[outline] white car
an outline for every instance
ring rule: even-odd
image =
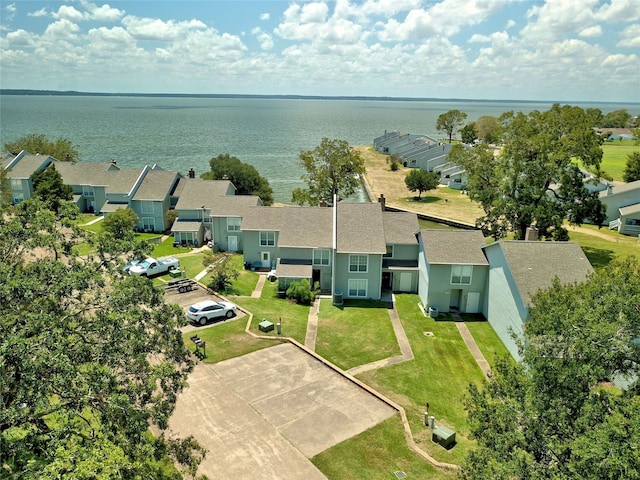
[[[217,302],[210,300],[205,300],[192,305],[187,309],[187,316],[192,323],[196,323],[200,325],[206,325],[209,321],[222,318],[232,318],[236,312],[236,305],[229,302]]]

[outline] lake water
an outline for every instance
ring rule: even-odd
[[[121,166],[136,167],[156,163],[166,169],[185,173],[192,167],[199,174],[209,170],[208,160],[220,154],[227,153],[255,166],[271,183],[276,201],[289,203],[293,189],[304,185],[300,179],[302,171],[297,162],[300,151],[315,148],[324,137],[343,139],[354,145],[369,145],[387,130],[424,134],[437,139],[444,137],[435,129],[436,117],[454,108],[468,114],[468,121],[476,120],[483,115],[498,116],[507,111],[547,110],[552,103],[465,101],[410,101],[249,98],[51,96],[5,95],[0,98],[0,145],[30,133],[41,133],[52,139],[62,137],[70,139],[78,148],[81,160],[93,162],[116,160]],[[600,108],[604,113],[623,108],[636,115],[640,109],[638,104],[603,104],[581,104],[580,106]]]

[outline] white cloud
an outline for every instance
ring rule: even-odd
[[[274,46],[274,42],[272,37],[261,29],[257,27],[250,32],[255,36],[259,43],[262,50],[271,50]]]
[[[579,36],[585,38],[594,38],[599,37],[603,34],[602,27],[599,25],[595,25],[593,26],[587,27],[583,29],[579,32]]]
[[[622,31],[620,35],[622,39],[618,42],[617,46],[621,47],[625,47],[632,48],[640,47],[640,25],[636,24],[629,26]]]
[[[49,37],[55,39],[72,39],[76,37],[76,34],[79,30],[79,26],[71,21],[67,19],[60,19],[48,25],[45,31],[44,37]]]
[[[305,4],[301,7],[297,4],[290,5],[284,13],[284,19],[274,31],[284,39],[295,40],[307,39],[308,40],[315,38],[318,30],[325,22],[327,18],[329,10],[327,4],[315,2]]]
[[[28,16],[33,17],[44,17],[49,15],[49,13],[45,7],[42,8],[34,12],[30,12],[26,15]]]
[[[270,19],[270,14],[268,13],[262,13],[261,15],[260,13],[259,19],[262,21],[266,21]]]
[[[28,32],[22,29],[16,30],[7,34],[6,38],[8,45],[12,47],[29,46],[33,46],[33,36]]]
[[[595,19],[613,23],[637,21],[640,17],[640,2],[633,0],[611,0],[610,2],[602,5],[595,13]]]
[[[510,19],[509,21],[508,19],[506,26],[505,25],[505,30],[507,30],[513,28],[516,24],[516,22],[514,20]]]
[[[155,18],[142,18],[134,16],[127,16],[122,21],[122,23],[130,34],[139,39],[147,40],[170,41],[178,38],[196,30],[206,29],[206,25],[202,22],[198,20],[192,20],[184,22],[176,22],[172,20],[166,21]]]
[[[125,11],[114,8],[106,4],[99,7],[94,4],[90,3],[85,4],[88,13],[88,17],[92,20],[110,22],[116,21],[122,17],[125,13]]]
[[[77,22],[81,21],[85,19],[85,15],[72,6],[68,5],[63,5],[59,7],[58,12],[53,13],[53,18],[72,21],[73,22]]]
[[[5,8],[5,15],[4,19],[5,21],[10,22],[14,20],[15,14],[17,10],[15,4],[14,3],[7,5]]]

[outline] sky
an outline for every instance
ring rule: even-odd
[[[640,102],[640,0],[443,0],[437,1],[415,0],[258,1],[176,0],[151,0],[96,2],[86,0],[64,1],[0,0],[0,87],[10,89],[74,90],[83,92],[355,96],[559,101]]]

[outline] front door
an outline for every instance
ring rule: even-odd
[[[468,292],[467,298],[466,313],[479,313],[479,308],[480,292]]]
[[[412,283],[412,274],[408,272],[401,272],[400,275],[400,280],[399,291],[404,292],[409,292],[411,291]]]
[[[262,267],[271,269],[270,252],[266,251],[267,252],[261,252],[261,257]]]
[[[228,239],[228,251],[232,252],[236,252],[238,249],[238,243],[237,236],[229,236]]]

